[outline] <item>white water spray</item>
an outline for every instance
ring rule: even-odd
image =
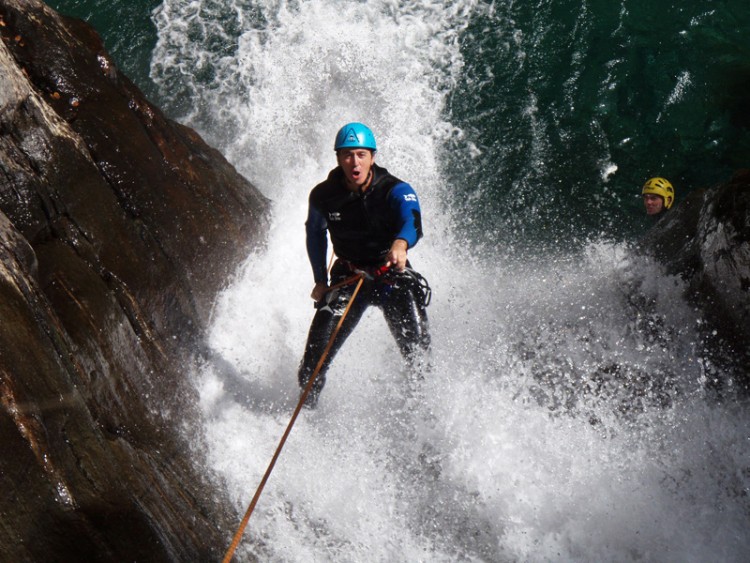
[[[569,256],[528,257],[522,264],[494,255],[476,256],[452,227],[451,210],[440,206],[446,191],[438,160],[442,142],[456,131],[443,115],[445,98],[462,67],[458,36],[478,6],[476,2],[345,1],[341,0],[241,2],[166,0],[156,15],[160,36],[154,59],[154,78],[166,87],[179,83],[192,99],[187,118],[276,204],[267,250],[249,259],[216,306],[210,344],[227,367],[208,369],[198,377],[211,467],[228,485],[239,512],[245,511],[297,401],[296,373],[312,314],[312,278],[303,243],[308,191],[335,165],[332,144],[337,127],[351,119],[369,123],[379,139],[378,162],[416,188],[424,210],[425,238],[409,255],[415,267],[430,280],[435,296],[429,310],[434,342],[434,370],[424,386],[424,400],[409,413],[404,404],[405,383],[401,358],[377,309],[369,312],[334,361],[318,410],[301,416],[251,520],[242,546],[266,561],[289,561],[738,560],[748,547],[747,415],[707,406],[702,397],[703,367],[694,350],[700,320],[681,299],[681,281],[663,276],[655,266],[630,257],[621,245],[598,243]]]

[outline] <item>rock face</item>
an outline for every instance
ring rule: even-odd
[[[750,170],[739,171],[727,182],[708,189],[691,192],[685,201],[671,211],[651,229],[643,242],[643,249],[664,263],[670,272],[679,274],[688,281],[691,294],[698,306],[702,309],[718,337],[717,343],[727,346],[721,354],[733,359],[734,368],[746,387],[750,382],[750,283]]]
[[[216,491],[207,490],[195,468],[196,449],[185,437],[194,403],[188,373],[193,354],[200,353],[213,299],[238,265],[262,239],[270,204],[196,133],[165,118],[114,65],[94,31],[83,22],[64,18],[37,0],[0,0],[0,363],[0,544],[4,561],[204,561],[220,559],[238,521]]]

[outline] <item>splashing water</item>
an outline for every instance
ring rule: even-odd
[[[414,266],[430,280],[435,296],[429,310],[433,336],[433,367],[417,403],[407,399],[404,366],[378,310],[371,310],[334,360],[318,410],[301,415],[245,533],[244,550],[268,561],[461,561],[578,560],[741,561],[748,550],[750,451],[747,414],[734,403],[719,405],[706,397],[710,374],[700,348],[702,318],[682,299],[682,282],[630,253],[625,243],[598,240],[569,251],[520,256],[485,244],[480,252],[458,228],[444,169],[445,146],[461,146],[470,161],[482,152],[446,116],[446,103],[464,67],[460,36],[473,17],[492,17],[494,7],[472,1],[410,3],[394,1],[272,1],[166,0],[154,15],[160,33],[151,73],[177,111],[212,142],[276,204],[267,249],[250,257],[216,305],[210,342],[219,359],[197,375],[211,466],[206,469],[225,482],[240,512],[245,511],[297,401],[296,372],[314,309],[308,295],[313,283],[303,244],[308,191],[334,166],[333,137],[340,124],[354,119],[370,124],[379,140],[378,162],[416,188],[423,207],[426,238],[409,254]]]

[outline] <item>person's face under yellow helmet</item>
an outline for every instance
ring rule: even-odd
[[[660,177],[655,177],[648,180],[644,185],[642,189],[642,194],[645,204],[647,196],[658,196],[662,198],[664,208],[670,209],[674,201],[674,188],[670,182],[664,178]],[[648,204],[647,206],[647,212],[649,209]]]

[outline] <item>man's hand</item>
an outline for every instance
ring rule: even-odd
[[[325,282],[318,282],[314,287],[311,293],[311,298],[317,302],[321,301],[324,297],[328,290],[328,284]]]
[[[406,265],[407,257],[407,248],[408,246],[406,241],[402,239],[396,239],[392,245],[387,256],[386,266],[395,268],[398,271],[403,271]]]

